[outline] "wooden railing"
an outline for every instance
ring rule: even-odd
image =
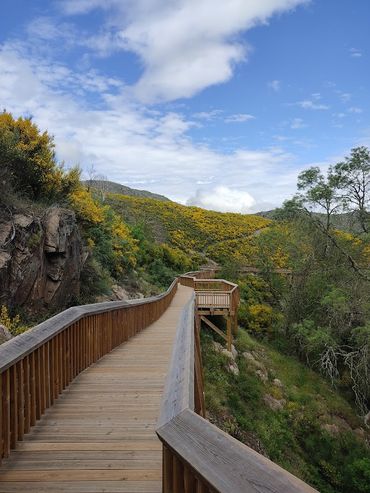
[[[101,357],[158,319],[168,307],[176,292],[179,280],[177,278],[165,293],[149,299],[95,304],[70,308],[23,334],[0,346],[0,458],[8,457],[10,452],[61,393],[78,374]],[[316,491],[281,468],[220,430],[203,418],[205,414],[199,328],[194,322],[195,293],[184,309],[178,326],[157,429],[157,434],[163,444],[163,493],[304,493]]]
[[[177,331],[170,367],[167,377],[160,416],[158,421],[157,434],[163,445],[163,493],[313,493],[315,490],[277,465],[225,433],[204,418],[203,383],[199,336],[199,327],[194,326],[195,295],[184,309]]]
[[[176,279],[165,293],[158,296],[142,300],[101,303],[70,308],[0,346],[0,460],[9,456],[10,452],[43,414],[53,403],[61,393],[78,374],[101,357],[158,319],[168,307],[177,290],[178,280]]]
[[[194,288],[196,295],[196,304],[198,308],[206,307],[211,308],[229,308],[232,315],[236,314],[240,299],[238,285],[222,279],[204,278],[204,273],[208,274],[215,271],[199,271],[185,274],[179,277],[179,282],[183,285]],[[202,278],[198,278],[200,274]]]

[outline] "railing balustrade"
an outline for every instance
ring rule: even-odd
[[[313,488],[269,460],[222,431],[205,419],[205,413],[200,342],[200,328],[194,322],[195,296],[184,308],[177,330],[170,367],[167,377],[160,416],[158,421],[157,434],[163,445],[163,493],[318,493]]]
[[[126,341],[159,318],[168,307],[177,290],[178,280],[176,279],[164,294],[144,300],[110,302],[74,307],[70,308],[0,346],[0,460],[9,456],[11,449],[15,448],[17,441],[22,441],[24,436],[78,374],[117,346]]]
[[[205,413],[200,338],[200,319],[195,324],[195,306],[198,283],[197,273],[193,272],[174,281],[168,290],[161,295],[144,300],[101,303],[70,308],[21,335],[0,346],[0,458],[6,458],[16,445],[77,375],[90,365],[158,319],[168,307],[176,292],[179,283],[195,288],[195,293],[184,309],[177,330],[170,367],[168,373],[157,430],[157,434],[163,445],[163,493],[312,493],[316,491],[272,462],[220,430],[205,419]],[[239,296],[237,286],[222,280],[222,285],[230,299],[231,306],[236,310]],[[209,280],[210,273],[200,272],[206,283],[218,281]],[[221,289],[215,295],[222,296]]]

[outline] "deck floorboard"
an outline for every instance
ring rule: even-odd
[[[192,289],[180,285],[172,303],[160,319],[127,342],[118,347],[80,374],[63,393],[12,453],[10,458],[3,461],[0,471],[0,493],[42,493],[46,492],[55,493],[161,493],[162,455],[161,445],[155,433],[155,428],[178,320],[182,309],[191,296]]]

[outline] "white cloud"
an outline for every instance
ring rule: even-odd
[[[336,90],[335,92],[336,92],[343,103],[346,103],[350,101],[352,97],[352,94],[347,92],[344,92],[340,90]]]
[[[255,118],[253,115],[242,113],[238,114],[234,114],[229,116],[224,119],[225,123],[241,123],[255,119]]]
[[[359,114],[363,113],[363,109],[358,107],[350,107],[348,110],[349,113]]]
[[[255,200],[248,192],[229,188],[221,185],[211,189],[198,189],[193,197],[190,198],[187,202],[188,205],[195,205],[207,209],[224,212],[237,212],[246,213],[250,211],[255,202]]]
[[[72,15],[81,14],[85,14],[97,8],[107,9],[113,6],[119,6],[121,0],[104,0],[104,3],[100,0],[59,0],[59,7],[67,14]]]
[[[277,205],[294,192],[296,179],[293,158],[282,149],[274,148],[259,150],[237,148],[227,153],[214,150],[204,144],[192,141],[187,133],[194,124],[194,118],[190,119],[175,111],[153,111],[132,102],[127,96],[126,87],[114,79],[95,73],[74,72],[63,65],[33,57],[16,45],[3,45],[0,49],[0,107],[12,111],[15,116],[30,114],[41,130],[46,129],[55,137],[57,157],[70,165],[78,163],[85,169],[94,163],[97,173],[106,175],[109,179],[141,188],[148,183],[153,191],[167,195],[174,200],[185,203],[201,183],[212,184],[213,188],[221,185],[231,190],[252,190],[256,201],[255,207],[266,199]],[[90,93],[98,103],[94,106],[90,102]],[[248,203],[242,200],[243,208]],[[236,205],[230,205],[234,211]]]
[[[350,56],[353,58],[360,58],[362,57],[362,53],[359,49],[355,48],[352,48],[348,51],[350,52]]]
[[[273,80],[268,83],[268,87],[272,89],[272,90],[276,92],[280,91],[281,87],[281,81],[279,80]]]
[[[246,60],[250,49],[240,40],[239,35],[257,25],[265,23],[275,14],[290,10],[310,0],[230,0],[226,2],[222,0],[153,0],[107,0],[103,3],[99,0],[66,0],[60,4],[67,15],[87,13],[95,8],[103,8],[109,12],[109,20],[106,29],[112,33],[102,38],[102,33],[97,34],[100,39],[97,45],[103,44],[107,50],[106,43],[135,53],[141,60],[143,67],[143,73],[133,88],[133,93],[141,102],[148,103],[172,100],[192,96],[207,87],[225,82],[231,78],[237,64]],[[88,41],[93,48],[93,39]]]
[[[303,119],[299,118],[295,118],[291,121],[290,125],[290,128],[293,129],[299,129],[307,127],[307,125],[305,124]]]
[[[220,110],[216,109],[214,110],[206,111],[194,113],[191,117],[201,120],[211,121],[216,119],[220,117],[221,114],[222,116],[223,110]]]
[[[299,106],[304,109],[317,110],[328,110],[329,108],[329,106],[323,104],[317,103],[311,100],[303,100],[296,103]]]

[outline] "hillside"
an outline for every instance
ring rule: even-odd
[[[319,375],[294,358],[283,354],[267,344],[253,338],[244,330],[240,328],[232,354],[225,351],[217,338],[204,328],[202,332],[203,362],[205,370],[205,395],[208,418],[223,430],[269,458],[316,488],[322,493],[369,493],[370,477],[370,452],[367,444],[370,438],[370,434],[347,401]]]
[[[356,214],[352,212],[348,212],[346,213],[341,213],[333,214],[331,218],[334,227],[341,230],[356,234],[361,232],[361,225]],[[276,219],[279,209],[274,209],[267,211],[262,211],[255,214],[257,215],[272,220]],[[317,212],[312,212],[313,216],[318,218],[325,224],[325,215]]]
[[[85,184],[87,188],[91,188],[106,193],[111,193],[124,195],[128,196],[150,198],[154,199],[168,202],[170,201],[167,197],[144,190],[135,189],[121,184],[106,180],[86,180],[82,183]]]
[[[254,215],[231,213],[222,213],[194,207],[185,206],[172,202],[165,202],[144,198],[123,196],[116,194],[108,194],[106,201],[131,226],[140,225],[148,231],[157,242],[167,242],[172,246],[186,252],[195,252],[222,264],[232,259],[242,261],[247,264],[253,261],[254,250],[252,247],[254,235],[270,225],[270,220]]]
[[[370,475],[369,435],[366,426],[370,404],[370,292],[367,272],[370,260],[369,235],[339,231],[333,223],[326,229],[303,213],[280,215],[279,220],[271,220],[260,216],[215,212],[148,197],[122,195],[99,188],[89,188],[81,181],[79,167],[67,169],[56,162],[53,139],[46,132],[42,133],[30,119],[15,119],[8,113],[0,114],[0,176],[3,187],[0,199],[0,323],[15,335],[68,306],[106,300],[144,297],[162,292],[178,275],[216,261],[221,269],[218,275],[238,283],[240,290],[238,356],[226,354],[202,328],[209,417],[229,432],[318,487],[324,493],[369,493]],[[243,274],[241,266],[258,266],[259,275]],[[288,267],[288,274],[276,273],[276,267]]]

